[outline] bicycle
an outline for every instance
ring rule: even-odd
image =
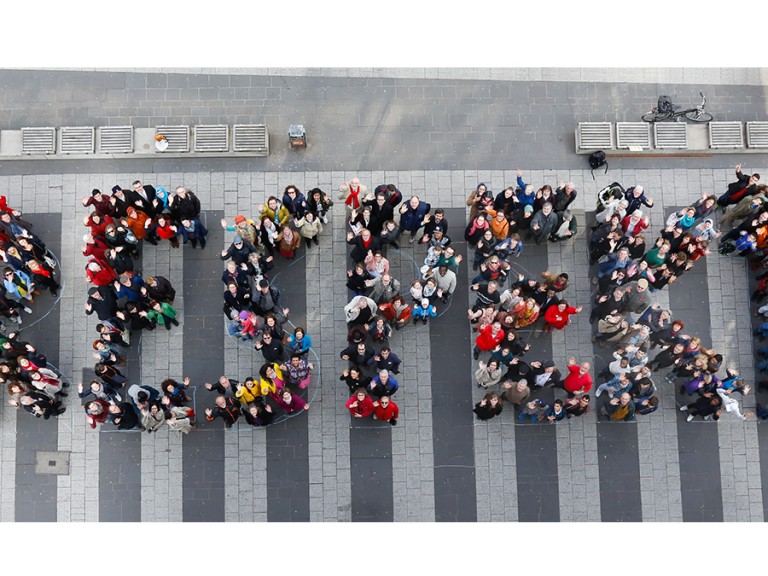
[[[673,106],[669,98],[663,96],[659,98],[658,106],[641,116],[642,120],[648,123],[673,120],[678,121],[681,116],[693,122],[708,122],[713,120],[713,116],[709,113],[704,111],[706,100],[704,93],[700,92],[702,99],[700,104],[693,108],[680,110],[680,106]]]

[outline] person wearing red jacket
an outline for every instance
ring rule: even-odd
[[[96,429],[97,425],[104,423],[109,414],[108,409],[110,404],[105,401],[97,398],[89,402],[85,406],[86,419],[91,429]]]
[[[567,362],[568,376],[563,380],[562,385],[569,397],[580,396],[589,392],[592,386],[592,378],[589,372],[591,368],[590,362],[584,362],[578,366],[574,357],[570,357]]]
[[[490,352],[501,343],[505,336],[501,323],[496,321],[481,329],[475,341],[474,354],[474,359],[477,360],[481,351]]]
[[[97,286],[106,286],[112,283],[115,279],[115,271],[103,263],[99,263],[96,259],[93,258],[88,261],[86,268],[86,281]]]
[[[562,330],[570,321],[570,316],[578,313],[582,311],[582,307],[577,307],[569,306],[567,302],[563,300],[555,306],[550,306],[546,311],[544,317],[545,323],[543,329],[546,332],[550,332],[554,329]]]
[[[348,400],[345,405],[353,417],[358,418],[364,418],[370,416],[374,413],[374,404],[372,400],[365,390],[361,389],[357,389]]]
[[[374,409],[373,416],[374,419],[382,421],[388,421],[393,426],[397,425],[397,420],[399,416],[399,407],[391,400],[389,396],[383,396],[377,401],[373,402]]]

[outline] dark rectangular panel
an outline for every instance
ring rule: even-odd
[[[517,412],[508,405],[504,408],[510,412],[505,417],[515,419],[515,440],[518,499],[518,517],[520,521],[547,522],[559,521],[559,490],[557,460],[556,426],[565,424],[564,422],[554,425],[519,421]],[[534,240],[525,240],[522,254],[511,261],[510,281],[517,281],[519,273],[530,279],[541,280],[540,273],[548,269],[548,253],[547,244],[536,245]],[[528,362],[537,360],[542,362],[553,359],[552,335],[540,331],[544,319],[540,319],[532,326],[518,331],[518,337],[532,346],[523,359]],[[551,405],[556,397],[552,388],[537,388],[531,381],[532,399],[539,398]],[[564,366],[557,366],[562,373]]]
[[[433,440],[435,475],[435,517],[437,521],[476,521],[477,515],[473,431],[472,370],[471,343],[466,317],[466,304],[468,300],[467,266],[472,266],[462,232],[466,219],[465,211],[461,209],[445,209],[445,217],[450,226],[449,233],[457,254],[462,254],[465,258],[459,269],[457,286],[449,307],[444,305],[440,316],[429,322],[430,333]]]
[[[55,475],[41,475],[34,473],[37,451],[49,451],[54,452],[58,450],[58,425],[54,415],[47,420],[35,417],[20,408],[17,415],[16,433],[16,483],[15,520],[40,522],[57,521],[57,480]],[[29,306],[33,311],[32,315],[22,312],[23,320],[19,338],[32,344],[40,352],[46,356],[49,364],[56,368],[59,362],[60,331],[60,305],[47,289],[41,288],[40,293]],[[24,214],[24,219],[33,225],[32,232],[45,242],[47,248],[59,258],[61,251],[61,214]],[[63,398],[63,405],[71,410],[73,403],[72,398]],[[78,290],[76,281],[65,279],[69,282],[68,290]]]
[[[141,522],[141,434],[139,430],[127,431],[119,431],[112,425],[101,426],[99,445],[99,520],[103,522]],[[120,369],[127,378],[127,383],[123,388],[122,398],[128,401],[127,388],[134,383],[141,383],[141,359],[140,355],[142,331],[133,331],[131,335],[130,346],[124,351],[126,358],[126,366]],[[89,381],[95,377],[92,369],[84,369],[82,383],[87,387]],[[136,259],[134,270],[143,275],[142,266],[142,259]],[[154,249],[144,245],[143,250]]]
[[[601,506],[601,520],[610,522],[623,521],[642,521],[642,506],[639,467],[639,454],[636,423],[601,421],[599,416],[597,440]],[[594,395],[594,391],[605,379],[598,374],[614,360],[613,355],[616,346],[610,343],[605,346],[593,345],[594,356],[593,369],[594,384],[591,396],[594,410],[599,411],[609,400],[608,394],[602,394],[598,399]],[[586,215],[589,227],[595,223],[594,213],[590,212]],[[596,264],[591,270],[590,278],[596,277],[597,269]],[[596,329],[597,319],[592,328]],[[588,247],[589,233],[586,237]]]
[[[308,414],[303,412],[290,417],[283,416],[284,421],[275,423],[267,429],[267,521],[309,521],[309,483]],[[306,265],[304,253],[307,248],[301,247],[297,252],[294,260],[287,260],[276,254],[277,264],[270,274],[271,284],[280,290],[282,305],[290,309],[290,323],[286,325],[286,330],[292,330],[291,323],[295,326],[305,326],[306,314]],[[293,390],[311,403],[313,396],[318,392],[314,381],[306,390]],[[253,351],[260,356],[260,352]]]
[[[197,388],[197,430],[183,437],[183,518],[185,522],[223,522],[225,518],[224,453],[225,434],[221,420],[208,423],[203,410],[213,404],[214,395],[204,388],[203,382],[215,382],[224,372],[224,321],[222,312],[224,287],[221,281],[223,263],[219,256],[225,232],[217,223],[224,215],[222,211],[203,211],[209,232],[206,250],[191,249],[191,245],[184,248],[183,262],[184,270],[183,374],[191,374],[192,386]]]
[[[637,432],[637,423],[611,422],[599,422],[597,428],[597,441],[599,465],[601,516],[602,521],[611,522],[625,521],[636,522],[642,521],[642,506],[640,492],[640,479]]]
[[[385,422],[359,419],[353,422],[350,432],[350,447],[352,520],[359,522],[393,522],[393,484],[391,426]]]
[[[704,422],[699,418],[694,422],[687,422],[685,413],[677,412],[677,422],[682,512],[684,522],[723,521],[723,510],[717,422]],[[700,337],[705,348],[711,346],[707,268],[706,258],[720,257],[715,253],[695,262],[693,268],[681,276],[669,289],[669,300],[673,318],[684,320],[686,334]],[[679,390],[675,390],[677,405],[690,404],[696,397],[679,394]]]

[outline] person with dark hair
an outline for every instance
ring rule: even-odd
[[[171,325],[179,326],[179,322],[176,319],[177,311],[168,303],[155,300],[150,302],[150,308],[147,313],[147,318],[155,324],[165,326],[166,330],[171,330]]]
[[[590,395],[584,395],[580,397],[567,398],[564,402],[564,407],[569,419],[573,416],[581,416],[589,412],[590,406]]]
[[[680,411],[689,413],[685,419],[689,422],[693,420],[696,416],[700,416],[705,420],[718,420],[723,410],[721,397],[713,392],[707,392],[698,397],[694,402],[680,407]]]
[[[297,186],[291,184],[285,187],[282,199],[282,204],[294,218],[299,219],[303,217],[309,210],[309,209],[306,199]]]
[[[107,421],[116,425],[118,430],[131,430],[137,428],[139,425],[139,419],[131,404],[127,402],[121,402],[116,404],[110,404],[108,408],[108,413]]]
[[[327,215],[333,205],[333,203],[325,192],[324,192],[319,188],[313,188],[309,193],[308,208],[311,213],[324,224],[328,223]]]
[[[503,410],[503,404],[498,393],[494,392],[489,392],[484,395],[483,399],[476,404],[473,410],[479,420],[488,420],[500,414]]]
[[[551,406],[548,407],[545,413],[545,419],[550,423],[554,423],[562,420],[566,418],[567,414],[564,408],[564,402],[560,399],[556,399]]]
[[[345,406],[354,418],[364,418],[372,415],[374,411],[373,401],[364,388],[357,388],[347,401]]]
[[[760,179],[760,175],[756,173],[749,175],[742,174],[740,163],[735,168],[737,181],[729,184],[726,192],[717,199],[717,205],[725,212],[727,206],[737,204],[740,200],[746,196],[754,196],[758,192],[757,187]]]
[[[388,345],[383,345],[378,354],[374,353],[373,357],[368,360],[368,364],[375,367],[379,370],[386,369],[390,373],[395,374],[399,374],[399,367],[401,363],[401,359],[392,351]]]
[[[263,331],[261,337],[261,341],[255,344],[255,349],[261,351],[266,362],[282,362],[285,355],[284,347],[281,341],[273,337],[270,331]]]
[[[276,394],[272,394],[271,396],[282,410],[287,414],[294,414],[309,409],[309,404],[299,396],[291,391],[289,387],[286,386]]]
[[[285,383],[291,386],[297,386],[301,389],[307,388],[311,380],[311,372],[314,368],[314,364],[305,360],[300,353],[293,353],[288,361],[283,363],[281,366],[285,379]]]
[[[161,390],[173,406],[181,406],[190,400],[185,391],[189,387],[190,379],[188,376],[183,378],[181,385],[176,380],[168,378],[161,383]]]

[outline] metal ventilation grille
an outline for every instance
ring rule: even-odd
[[[163,152],[190,152],[190,126],[158,126],[156,129],[156,134],[161,134],[165,136],[168,141],[168,146]]]
[[[668,148],[684,149],[688,147],[687,138],[686,123],[676,123],[656,122],[654,125],[654,136],[656,147],[661,149]]]
[[[617,148],[636,148],[651,149],[651,138],[650,125],[645,122],[620,122],[616,124],[617,136]]]
[[[194,127],[194,152],[227,152],[229,149],[229,134],[227,125],[202,125]]]
[[[612,123],[608,122],[584,122],[577,125],[577,149],[594,149],[613,148],[614,146]]]
[[[134,152],[134,130],[132,126],[110,126],[108,127],[100,127],[97,131],[98,151],[105,153],[130,153]]]
[[[22,154],[51,154],[55,153],[56,147],[56,130],[52,127],[47,127],[43,128],[22,128]]]
[[[750,148],[764,148],[768,147],[768,122],[747,122],[746,126],[747,134],[747,146]]]
[[[60,153],[65,154],[75,153],[86,154],[93,154],[95,147],[95,127],[62,127],[60,130]]]
[[[259,152],[265,156],[269,154],[269,142],[267,126],[263,124],[259,125],[233,125],[233,150],[237,152]]]
[[[744,136],[741,122],[708,122],[709,140],[710,148],[744,148]]]

